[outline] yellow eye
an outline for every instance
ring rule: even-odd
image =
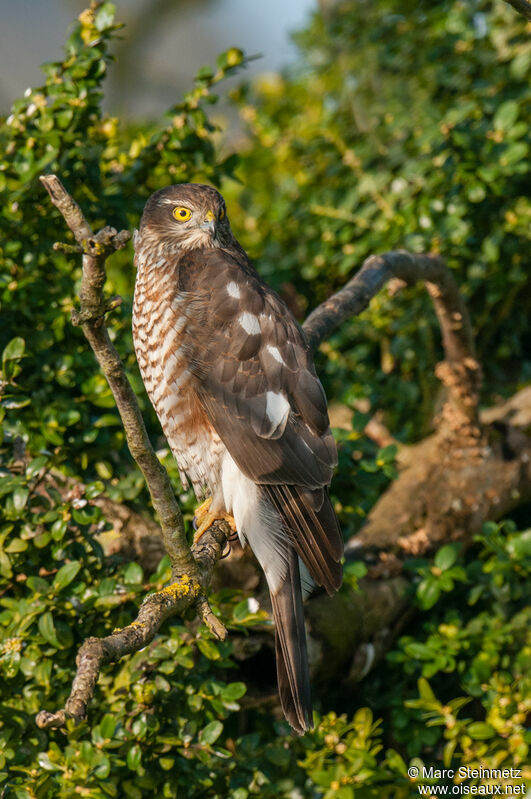
[[[219,213],[218,218],[219,220],[223,220],[225,216],[225,209],[223,208],[222,207]]]
[[[176,220],[180,222],[185,222],[189,220],[192,216],[192,212],[187,208],[183,206],[178,206],[173,209],[173,215]]]

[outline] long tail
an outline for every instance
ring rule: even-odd
[[[274,618],[278,688],[282,707],[287,720],[297,733],[302,734],[313,727],[308,662],[301,587],[298,558],[291,546],[288,558],[286,579],[276,593],[271,592],[272,605]]]
[[[242,545],[249,544],[264,571],[270,592],[274,619],[278,686],[282,707],[288,721],[296,732],[302,734],[312,727],[312,707],[310,693],[309,674],[299,559],[296,549],[299,545],[297,539],[286,528],[287,521],[283,503],[279,501],[275,491],[270,495],[269,486],[257,486],[237,468],[230,459],[223,473],[224,506],[232,510]]]

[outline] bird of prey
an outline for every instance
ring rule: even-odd
[[[232,233],[223,197],[214,188],[199,184],[178,184],[156,191],[148,200],[134,241],[137,272],[134,297],[133,328],[135,349],[143,380],[177,464],[185,488],[190,480],[198,500],[204,500],[196,513],[198,539],[216,518],[230,518],[243,546],[250,545],[266,576],[274,615],[278,687],[283,711],[292,728],[300,735],[313,726],[302,599],[316,583],[332,594],[341,586],[342,535],[327,491],[338,456],[330,429],[325,394],[316,374],[304,334],[283,300],[261,279]]]

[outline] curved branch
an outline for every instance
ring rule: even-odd
[[[310,348],[314,351],[345,319],[359,314],[369,305],[370,301],[390,279],[396,278],[410,285],[420,281],[424,282],[432,299],[441,329],[445,356],[444,362],[437,367],[437,375],[448,388],[453,411],[457,410],[463,421],[477,426],[477,407],[481,373],[475,355],[474,344],[468,312],[451,273],[439,255],[416,255],[401,251],[369,256],[354,277],[341,290],[318,306],[307,318],[303,326]]]
[[[85,718],[88,704],[92,698],[101,668],[108,663],[120,660],[124,655],[136,652],[150,643],[163,623],[171,617],[181,614],[193,604],[213,634],[220,640],[225,640],[226,629],[212,612],[203,593],[204,585],[185,574],[178,579],[159,591],[149,595],[144,599],[135,620],[125,628],[114,630],[110,635],[103,638],[92,637],[85,640],[78,653],[76,661],[77,668],[70,695],[64,708],[54,713],[42,710],[36,717],[36,723],[41,728],[63,727],[68,719],[78,722]],[[195,560],[203,579],[212,572],[228,535],[232,532],[226,521],[219,521],[209,530],[208,541],[206,533],[193,549]]]

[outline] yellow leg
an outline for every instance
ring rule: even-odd
[[[214,513],[206,510],[201,513],[201,522],[194,536],[194,544],[197,543],[202,536],[211,526],[216,520],[224,520],[228,522],[234,532],[236,532],[236,525],[234,519],[230,514],[223,512]],[[211,499],[206,501],[208,502],[208,508],[210,505]],[[197,514],[196,510],[196,520],[199,521]],[[204,503],[200,508],[203,508]]]

